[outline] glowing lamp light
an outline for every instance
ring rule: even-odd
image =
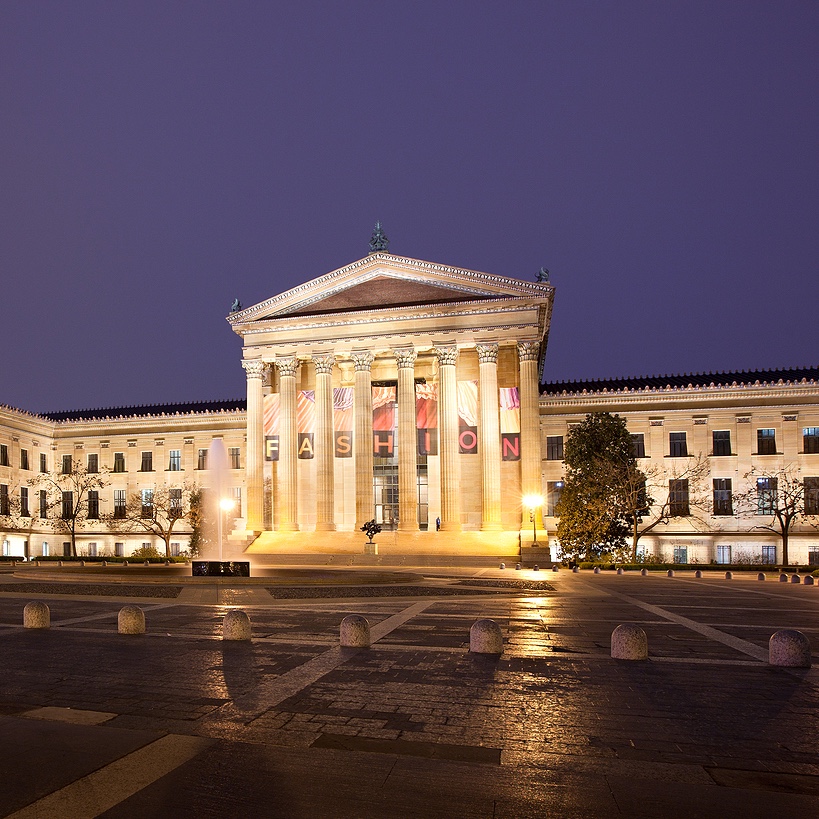
[[[542,495],[536,494],[529,494],[523,497],[523,502],[530,510],[530,518],[533,524],[533,547],[538,546],[537,539],[535,510],[542,507],[544,503],[544,499]]]
[[[227,512],[231,511],[234,507],[235,503],[232,499],[228,498],[222,498],[219,503],[220,507],[222,511]]]

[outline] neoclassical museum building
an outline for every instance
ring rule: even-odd
[[[378,226],[366,257],[228,316],[231,327],[242,339],[247,395],[241,400],[31,414],[22,409],[0,407],[0,531],[5,555],[63,554],[67,538],[50,527],[42,493],[29,482],[40,472],[58,472],[75,461],[107,473],[98,503],[114,514],[135,493],[210,484],[210,444],[220,438],[227,455],[231,512],[229,552],[275,563],[276,555],[354,555],[366,552],[361,525],[373,519],[383,527],[376,540],[380,556],[513,557],[537,540],[559,555],[554,507],[562,486],[564,437],[588,412],[614,411],[626,419],[638,456],[659,482],[651,493],[659,505],[674,491],[678,514],[639,541],[643,550],[676,562],[779,561],[779,537],[762,527],[772,522],[764,508],[742,514],[730,500],[765,475],[785,467],[803,477],[810,505],[819,503],[819,368],[550,383],[544,366],[554,294],[544,270],[531,282],[393,255]],[[152,539],[140,533],[117,534],[93,518],[79,531],[78,548],[83,554],[128,554]],[[696,458],[707,460],[706,490],[711,503],[680,508],[680,474]],[[789,541],[791,562],[819,561],[819,531],[800,521]],[[190,529],[181,525],[172,550],[186,551]]]

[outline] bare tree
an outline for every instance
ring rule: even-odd
[[[111,531],[127,533],[132,532],[143,532],[159,538],[165,543],[166,558],[171,558],[171,541],[180,523],[187,523],[193,526],[195,514],[192,510],[192,498],[194,503],[199,490],[194,485],[186,484],[181,488],[174,488],[163,486],[139,491],[128,496],[125,507],[104,518]]]
[[[789,464],[779,469],[765,470],[754,468],[744,476],[750,483],[748,490],[733,495],[737,514],[745,517],[764,516],[770,519],[770,523],[758,525],[752,528],[774,532],[781,540],[782,564],[789,565],[789,539],[793,525],[800,520],[815,528],[819,528],[819,486],[808,484],[802,476],[798,464]]]
[[[101,519],[100,504],[104,501],[100,497],[100,490],[110,485],[105,468],[92,472],[81,461],[74,459],[68,471],[42,473],[29,481],[29,485],[46,491],[47,497],[48,523],[54,531],[66,535],[70,538],[71,556],[77,557],[76,544],[77,533],[89,525],[94,525]]]

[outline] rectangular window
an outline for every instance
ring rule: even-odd
[[[729,516],[733,515],[732,499],[732,479],[713,479],[713,514],[716,516]]]
[[[547,491],[546,516],[555,517],[555,509],[559,500],[564,485],[564,481],[556,481],[552,482],[547,482]]]
[[[63,455],[61,459],[61,474],[71,474],[73,466],[72,463],[72,455]]]
[[[180,542],[171,542],[171,557],[178,557],[180,554]]]
[[[22,517],[30,517],[29,506],[29,491],[27,487],[21,487],[20,492],[20,513]]]
[[[89,454],[87,460],[87,473],[98,473],[99,469],[99,458],[98,454]]]
[[[40,473],[45,473],[48,471],[47,466],[47,457],[45,453],[40,453],[39,458],[39,469]]]
[[[242,492],[241,487],[233,487],[231,490],[231,495],[234,505],[232,512],[236,517],[242,517]]]
[[[676,564],[687,564],[687,546],[675,546],[673,550],[673,562]]]
[[[770,544],[762,545],[762,563],[772,565],[776,563],[776,549],[775,545]]]
[[[644,435],[643,433],[632,433],[631,436],[632,445],[631,443],[632,454],[634,458],[646,458]]]
[[[9,496],[8,485],[0,484],[0,515],[4,516],[8,516],[10,513]]]
[[[169,462],[168,471],[181,471],[181,450],[170,450],[169,455]]]
[[[547,436],[547,448],[546,456],[547,460],[563,460],[563,435],[559,436]]]
[[[182,493],[182,489],[178,488],[171,488],[169,491],[169,512],[172,518],[179,518],[183,514]]]
[[[124,542],[115,542],[114,548],[115,556],[118,557],[124,557]]]
[[[208,449],[198,449],[197,458],[197,470],[203,470],[207,469],[207,463]]]
[[[819,515],[819,477],[804,477],[804,515]]]
[[[773,514],[777,504],[778,479],[774,477],[761,477],[756,480],[757,490],[757,515],[769,515]]]
[[[731,450],[730,431],[726,430],[716,430],[712,432],[713,452],[713,456],[729,456],[732,454]]]
[[[43,542],[42,547],[42,556],[46,557],[49,556],[49,545],[47,542]]]
[[[153,453],[150,451],[143,451],[141,454],[141,464],[140,471],[144,472],[148,472],[153,471],[153,466],[152,457]]]
[[[141,517],[144,519],[150,519],[153,515],[153,490],[143,489],[141,492]]]
[[[126,516],[126,490],[114,490],[114,501],[113,514],[115,519],[124,519]]]
[[[677,516],[686,516],[690,515],[689,499],[689,483],[687,479],[673,479],[669,481],[669,513],[672,517]]]
[[[27,449],[20,449],[20,470],[30,470],[29,461],[29,454]]]
[[[819,427],[809,427],[803,429],[803,452],[807,454],[812,454],[819,453]]]
[[[758,449],[756,454],[763,455],[767,455],[776,454],[776,450],[775,429],[766,428],[768,429],[758,429],[757,431]]]
[[[125,454],[122,452],[115,452],[114,455],[113,473],[123,473],[126,471],[125,458]]]
[[[46,490],[39,490],[38,494],[39,502],[39,517],[44,520],[48,518],[48,495]]]
[[[73,495],[73,491],[62,491],[61,517],[64,519],[72,519],[74,510]]]
[[[671,432],[669,435],[669,453],[670,457],[685,457],[688,455],[686,433],[684,432]]]
[[[808,565],[815,566],[819,566],[819,546],[808,546]]]
[[[233,447],[229,449],[230,469],[241,469],[240,458],[240,447]]]
[[[0,466],[9,466],[8,451],[8,446],[5,444],[0,444]]]
[[[731,564],[731,544],[719,544],[717,547],[717,554],[716,558],[718,564]]]
[[[95,520],[99,519],[99,493],[95,490],[89,490],[88,494],[87,509],[87,518],[90,520]]]
[[[96,542],[90,542],[88,545],[88,557],[97,557],[98,552],[97,551],[97,546]]]

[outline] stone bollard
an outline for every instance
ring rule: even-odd
[[[644,660],[648,658],[647,636],[642,628],[634,624],[626,624],[618,625],[611,634],[611,656],[616,659],[633,660]]]
[[[675,575],[674,570],[670,569],[668,570],[667,571],[667,576],[670,577],[674,577]]]
[[[251,638],[251,624],[249,616],[242,610],[238,609],[232,609],[227,612],[223,619],[223,629],[222,636],[223,640],[236,641],[249,641]]]
[[[493,654],[498,655],[503,653],[503,639],[500,626],[493,619],[481,619],[474,622],[470,629],[470,652],[478,654]]]
[[[38,567],[40,567],[40,561],[38,560],[35,561],[35,566]]]
[[[579,573],[579,571],[580,571],[578,566],[574,566],[572,569],[572,572],[575,573]]]
[[[516,570],[521,570],[521,565],[520,563],[516,563]]]
[[[698,569],[698,570],[695,571],[695,578],[700,579],[703,577],[702,571]]]
[[[505,563],[501,562],[499,566],[499,567],[501,570],[505,570],[506,566]]]
[[[171,565],[171,564],[170,560],[165,560],[164,563],[165,566],[167,567]]]
[[[790,578],[790,582],[794,584],[800,584],[801,582],[801,577],[798,573],[794,573]]]
[[[144,634],[146,629],[144,612],[137,606],[127,605],[120,610],[118,616],[118,633],[123,634]]]
[[[81,560],[80,563],[80,567],[85,567],[86,563],[84,560]]]
[[[370,646],[371,642],[369,622],[363,616],[357,615],[349,615],[342,620],[340,627],[340,643],[342,647],[366,648]]]
[[[783,582],[784,583],[788,582],[788,575],[784,572],[779,574],[779,582]]]
[[[765,573],[761,572],[759,572],[757,576],[757,580],[760,581],[765,581],[766,577]]]
[[[648,571],[646,568],[642,568],[644,569],[641,569],[641,576],[648,576]]]
[[[23,624],[24,628],[35,629],[46,629],[50,628],[50,611],[48,606],[42,602],[30,602],[24,607],[23,616]]]
[[[126,560],[124,560],[122,565],[125,567],[127,567],[129,566],[129,562]]]
[[[725,574],[725,579],[728,580],[732,580],[733,578],[733,573],[730,571],[726,571]]]
[[[559,572],[560,568],[559,565],[555,564],[552,568],[552,571],[555,572]]]
[[[63,566],[63,562],[64,561],[60,560],[58,562],[58,567],[62,567]]]
[[[600,567],[594,567],[593,572],[595,574],[599,574],[601,570],[600,571]]]
[[[533,571],[539,571],[539,565],[537,564],[536,563],[533,567]]]
[[[101,564],[103,567],[107,567],[108,564],[107,561],[103,560],[101,563]]]
[[[804,585],[813,585],[815,584],[815,580],[813,576],[812,575],[809,575],[805,576],[804,581],[803,580]]]
[[[617,568],[616,573],[618,575],[623,575],[624,573],[624,569],[622,568]]]
[[[779,631],[772,635],[769,641],[769,664],[775,666],[796,667],[807,668],[811,667],[811,649],[809,640],[804,634],[797,630],[786,629]]]

